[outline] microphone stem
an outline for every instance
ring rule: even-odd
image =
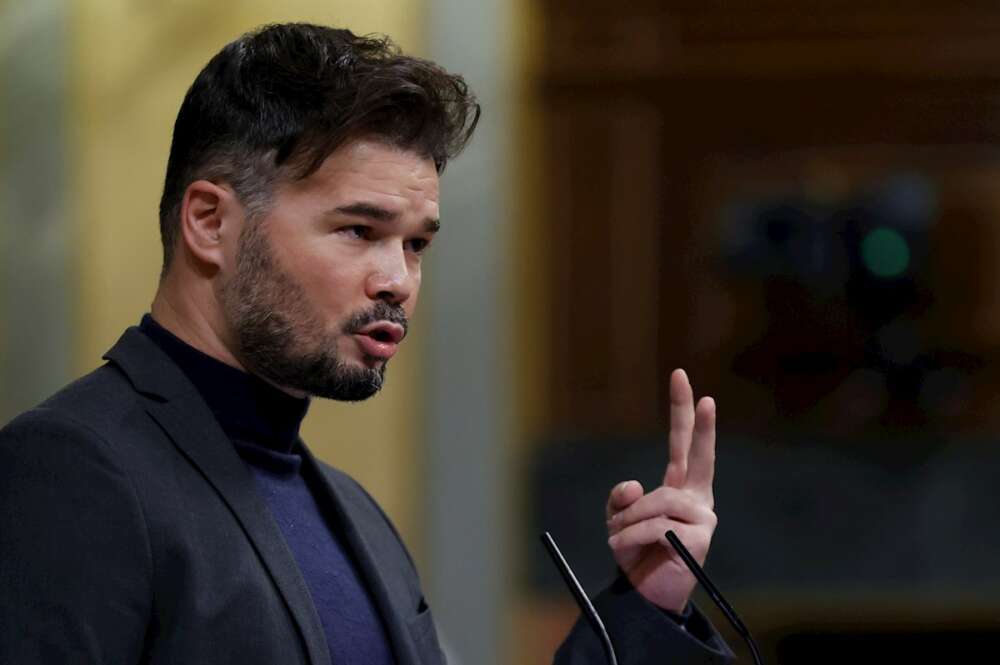
[[[541,536],[542,541],[577,603],[581,611],[599,637],[607,660],[610,665],[618,665],[617,657],[604,624],[583,589],[549,532],[544,532]]]

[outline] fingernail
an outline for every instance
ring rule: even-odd
[[[619,539],[619,536],[615,535],[608,538],[608,544],[611,548],[615,547]]]
[[[625,487],[638,482],[639,481],[637,481],[633,479],[631,480],[623,481],[622,486]]]

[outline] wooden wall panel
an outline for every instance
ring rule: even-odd
[[[703,229],[712,199],[729,193],[710,191],[713,165],[730,158],[765,165],[774,155],[869,146],[900,155],[899,166],[914,148],[944,149],[989,151],[1000,144],[1000,9],[991,3],[922,2],[903,10],[889,2],[759,2],[731,3],[641,2],[621,4],[543,2],[546,37],[538,83],[546,113],[550,170],[547,185],[552,232],[552,269],[553,431],[645,431],[662,425],[665,414],[661,402],[670,368],[684,366],[703,379],[698,389],[726,392],[732,351],[712,347],[723,338],[703,316],[712,309],[717,325],[732,325],[731,312],[715,294],[717,262]],[[977,221],[954,225],[972,232],[984,215]],[[977,314],[982,328],[992,328],[987,315]],[[962,172],[972,173],[974,160],[963,163]],[[977,293],[992,294],[990,286],[980,283]]]
[[[656,417],[659,383],[658,307],[660,286],[658,276],[660,226],[663,222],[660,194],[662,139],[659,110],[650,105],[622,100],[600,109],[585,104],[559,106],[549,119],[556,191],[564,193],[553,199],[551,243],[554,261],[551,297],[556,319],[551,346],[555,366],[556,420],[591,427],[638,427]],[[596,188],[590,185],[596,180],[602,184]]]

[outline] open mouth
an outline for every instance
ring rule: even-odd
[[[387,321],[379,321],[364,327],[357,331],[357,334],[363,335],[369,337],[378,342],[397,344],[402,341],[406,331],[401,325]]]
[[[363,352],[368,356],[381,359],[388,359],[396,353],[399,344],[405,335],[405,329],[401,325],[386,321],[380,321],[362,328],[354,334]]]
[[[394,342],[392,335],[388,331],[379,329],[369,333],[369,336],[377,341],[382,342]]]

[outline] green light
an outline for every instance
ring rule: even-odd
[[[872,230],[862,241],[861,253],[863,262],[868,270],[876,276],[884,278],[893,278],[902,275],[908,268],[910,261],[910,251],[906,239],[897,231],[883,227]]]

